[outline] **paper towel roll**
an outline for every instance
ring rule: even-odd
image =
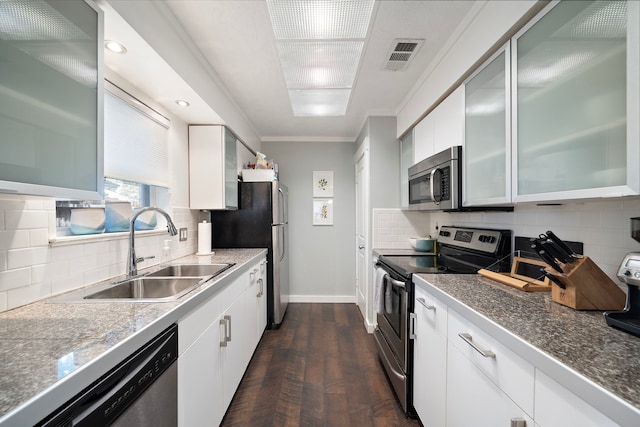
[[[209,255],[213,252],[211,250],[212,242],[212,224],[205,221],[198,223],[198,250],[197,255]]]

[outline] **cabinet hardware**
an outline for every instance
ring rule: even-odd
[[[526,427],[526,420],[522,418],[512,418],[510,421],[510,427]]]
[[[425,300],[424,298],[417,298],[417,301],[425,307],[426,309],[436,311],[436,307],[433,305],[428,305]]]
[[[415,325],[416,319],[417,317],[415,313],[409,313],[410,328],[409,329],[409,339],[416,339],[415,329]]]
[[[224,337],[220,342],[220,346],[222,347],[226,347],[227,343],[231,341],[231,316],[227,315],[226,315],[219,321],[220,325],[224,325]]]
[[[261,297],[263,294],[263,280],[262,278],[258,279],[259,289],[259,290],[256,296],[259,297]]]
[[[484,357],[489,358],[495,358],[497,355],[493,352],[489,350],[483,349],[473,342],[473,339],[471,335],[467,333],[460,333],[457,335]]]
[[[257,268],[253,269],[250,273],[250,280],[254,280],[256,274],[259,270],[260,269]]]
[[[365,245],[360,245],[359,244],[358,249],[364,249],[365,247]]]

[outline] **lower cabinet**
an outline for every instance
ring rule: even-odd
[[[562,427],[569,426],[592,427],[611,427],[619,425],[588,404],[583,400],[539,370],[537,370],[535,384],[535,418],[536,422],[539,427]]]
[[[446,413],[447,421],[446,425],[453,427],[484,426],[498,427],[502,426],[507,427],[511,425],[512,420],[523,419],[528,427],[534,427],[533,421],[522,409],[518,407],[508,395],[486,375],[452,343],[449,341],[447,360],[447,409]]]
[[[258,342],[267,326],[267,292],[266,288],[267,278],[267,261],[266,260],[260,261],[259,270],[257,281],[257,290],[256,294],[257,302],[257,320]]]
[[[447,307],[419,286],[415,286],[415,291],[414,360],[414,381],[413,385],[414,407],[424,427],[440,427],[445,426],[446,399],[446,371],[445,367],[447,362]]]
[[[219,425],[237,389],[261,336],[256,328],[258,315],[257,280],[252,278],[251,272],[260,270],[260,263],[256,263],[249,271],[225,286],[207,301],[178,322],[179,329],[178,392],[179,426],[183,427]]]

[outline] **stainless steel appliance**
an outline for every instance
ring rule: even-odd
[[[267,261],[267,324],[269,328],[274,329],[278,327],[283,320],[289,300],[288,221],[288,189],[278,181],[267,182],[239,182],[239,209],[234,211],[211,211],[212,231],[212,248],[268,248]]]
[[[408,169],[409,180],[409,210],[455,210],[460,207],[462,198],[461,160],[462,146],[455,146],[422,160]]]
[[[630,252],[625,256],[618,269],[617,276],[620,281],[626,284],[628,288],[626,304],[624,310],[620,311],[609,311],[604,313],[605,320],[608,325],[630,333],[640,337],[640,252]],[[631,218],[631,237],[640,243],[640,217]]]
[[[115,368],[79,394],[54,413],[39,423],[36,427],[71,426],[140,426],[175,427],[177,423],[177,381],[178,329],[177,325],[173,325],[156,337]]]
[[[468,228],[451,226],[445,226],[440,229],[438,237],[438,253],[427,253],[420,255],[379,256],[376,267],[382,269],[383,278],[381,284],[385,294],[384,309],[378,310],[377,319],[378,325],[374,333],[381,361],[404,411],[409,415],[415,415],[413,407],[413,342],[411,338],[414,291],[412,280],[412,273],[465,274],[474,274],[480,269],[489,267],[495,271],[509,271],[511,263],[511,231]]]

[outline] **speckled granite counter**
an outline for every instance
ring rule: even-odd
[[[418,276],[431,284],[430,291],[449,307],[463,315],[469,320],[486,331],[587,402],[623,426],[640,426],[640,338],[607,326],[601,311],[577,311],[553,302],[550,293],[528,293],[500,284],[478,275],[447,275],[419,274]]]
[[[266,249],[218,249],[212,257],[188,256],[175,260],[171,263],[217,263],[232,262],[237,264],[174,302],[131,302],[51,303],[52,299],[39,302],[0,314],[0,426],[21,426],[32,425],[61,405],[145,343],[184,316],[223,287],[245,272],[253,262],[266,254]]]

